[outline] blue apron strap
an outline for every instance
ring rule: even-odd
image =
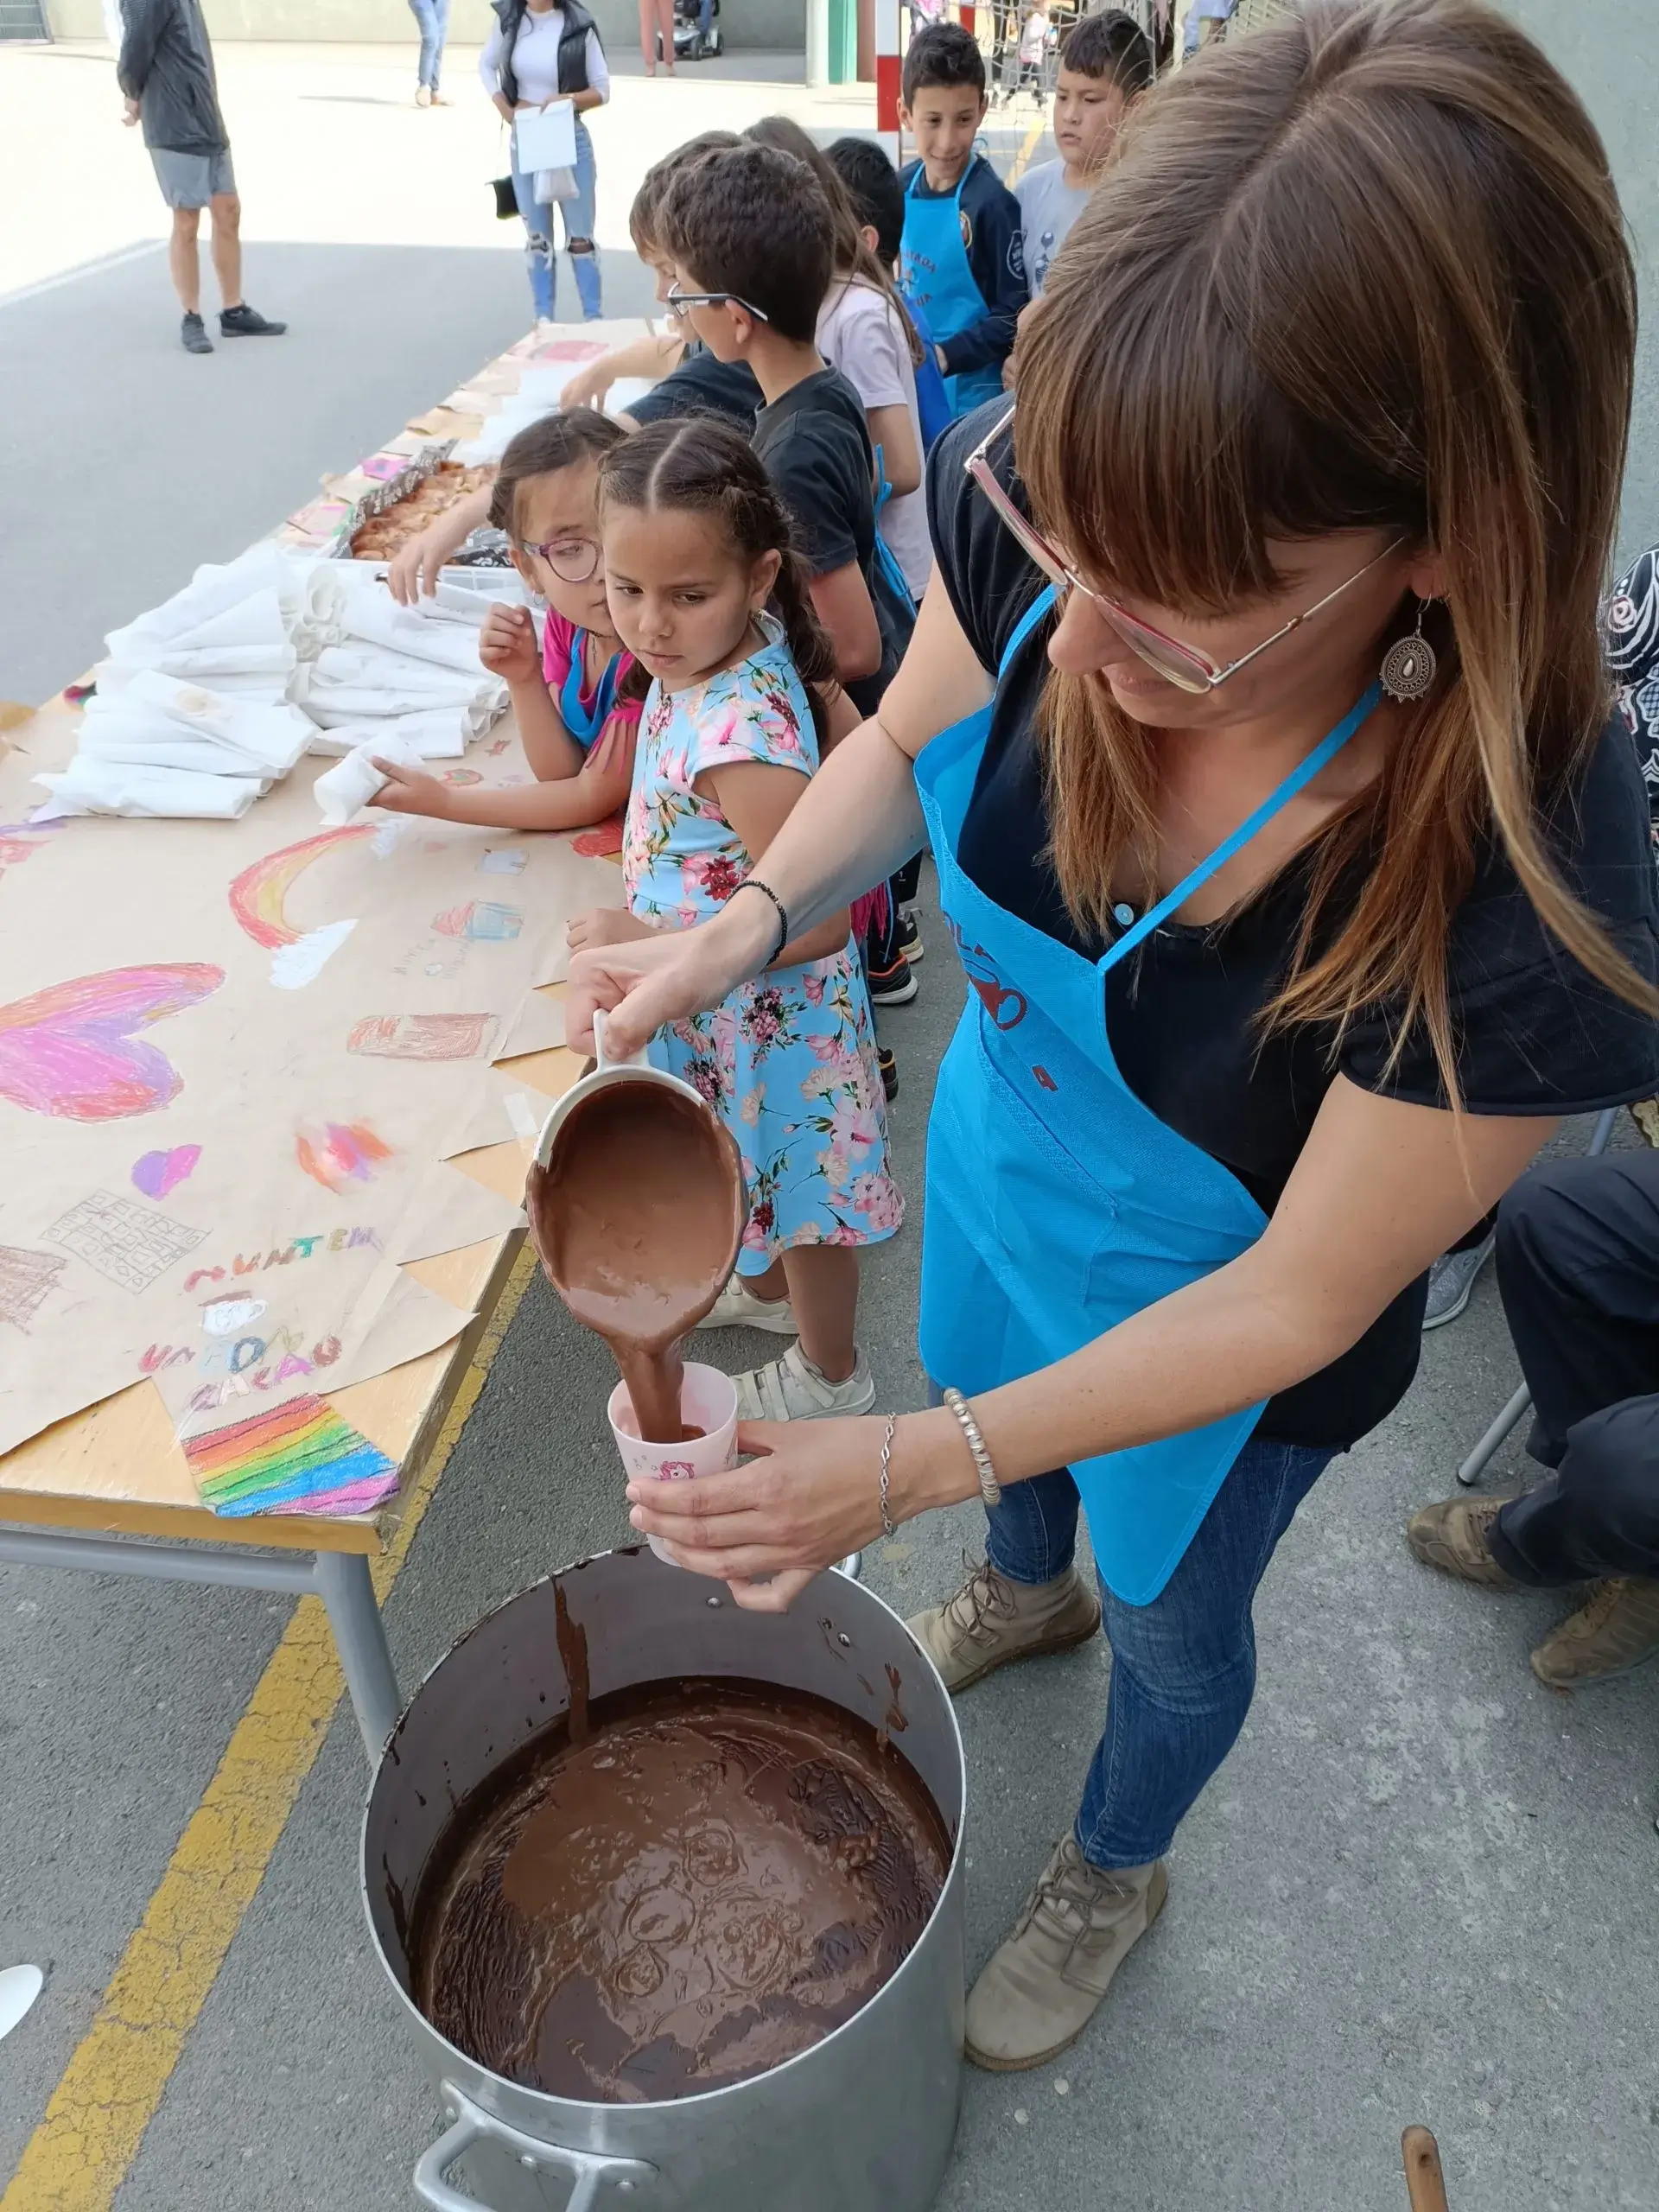
[[[1051,585],[1040,594],[1018,625],[1007,644],[998,666],[997,681],[1001,683],[1007,672],[1014,655],[1039,622],[1056,606],[1057,588]]]
[[[1138,945],[1217,871],[1319,772],[1359,728],[1380,701],[1381,687],[1373,683],[1351,712],[1244,821],[1113,944],[1102,964],[1108,968]]]

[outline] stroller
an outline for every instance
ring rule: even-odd
[[[676,60],[718,57],[723,50],[723,40],[718,20],[720,12],[719,0],[713,0],[709,10],[709,26],[705,33],[702,22],[702,10],[698,0],[674,0],[673,43]]]

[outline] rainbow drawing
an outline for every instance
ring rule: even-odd
[[[245,934],[272,953],[272,982],[280,988],[301,988],[311,979],[355,926],[354,918],[325,924],[308,932],[297,929],[284,912],[286,896],[299,875],[325,852],[344,842],[376,836],[378,824],[359,823],[330,830],[269,855],[241,872],[231,883],[228,896],[232,915]]]
[[[372,1511],[397,1490],[397,1465],[319,1397],[303,1395],[268,1410],[184,1441],[184,1452],[205,1505],[221,1517],[245,1517],[265,1513],[342,1516]]]

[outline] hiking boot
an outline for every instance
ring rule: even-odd
[[[1459,1318],[1468,1306],[1476,1279],[1495,1248],[1495,1236],[1491,1234],[1471,1249],[1447,1253],[1433,1264],[1422,1327],[1427,1332]]]
[[[1099,1630],[1102,1615],[1098,1597],[1071,1565],[1060,1577],[1036,1586],[1013,1582],[988,1563],[977,1565],[963,1555],[969,1578],[948,1601],[911,1618],[907,1624],[952,1694],[965,1689],[1000,1666],[1025,1656],[1065,1651],[1088,1640]]]
[[[212,353],[215,349],[207,334],[201,315],[198,313],[185,313],[181,318],[181,341],[184,350],[198,354]]]
[[[1594,1584],[1586,1602],[1532,1652],[1530,1663],[1536,1676],[1548,1686],[1565,1691],[1626,1672],[1659,1654],[1659,1580],[1612,1578]]]
[[[270,321],[244,302],[234,307],[222,309],[219,316],[221,337],[283,335],[288,327],[285,322]]]
[[[804,1352],[798,1340],[778,1360],[733,1377],[737,1395],[737,1418],[741,1421],[774,1421],[864,1414],[871,1410],[876,1395],[873,1376],[861,1352],[857,1355],[853,1376],[840,1382],[830,1382]]]
[[[1157,1917],[1166,1897],[1167,1878],[1162,1860],[1128,1869],[1100,1870],[1084,1859],[1073,1836],[1058,1845],[1010,1934],[983,1968],[966,2001],[966,2056],[988,2071],[1023,2070],[1050,2061],[1074,2040],[1091,2018],[1128,1951]]]
[[[1519,1586],[1492,1554],[1487,1536],[1499,1512],[1510,1497],[1452,1497],[1420,1510],[1409,1520],[1406,1533],[1410,1549],[1422,1562],[1467,1581],[1494,1589],[1512,1590]]]
[[[797,1332],[792,1306],[787,1295],[779,1300],[764,1299],[750,1288],[741,1275],[733,1273],[715,1305],[697,1325],[702,1330],[741,1325],[794,1337]]]

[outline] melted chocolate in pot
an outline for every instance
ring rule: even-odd
[[[644,1440],[679,1442],[699,1432],[684,1428],[680,1414],[683,1371],[679,1340],[711,1309],[732,1269],[747,1216],[747,1194],[735,1141],[711,1112],[661,1084],[641,1080],[607,1086],[580,1103],[557,1132],[550,1166],[531,1165],[525,1190],[531,1233],[545,1273],[575,1317],[607,1339],[618,1362]]]
[[[906,1760],[842,1707],[793,1690],[698,1680],[648,1684],[594,1701],[585,1740],[564,1724],[523,1752],[461,1809],[440,1844],[416,1904],[412,1961],[415,1999],[440,2032],[488,2069],[538,2090],[586,2101],[658,2101],[726,2086],[785,2062],[852,2017],[892,1975],[922,1933],[942,1888],[950,1850],[935,1806]]]

